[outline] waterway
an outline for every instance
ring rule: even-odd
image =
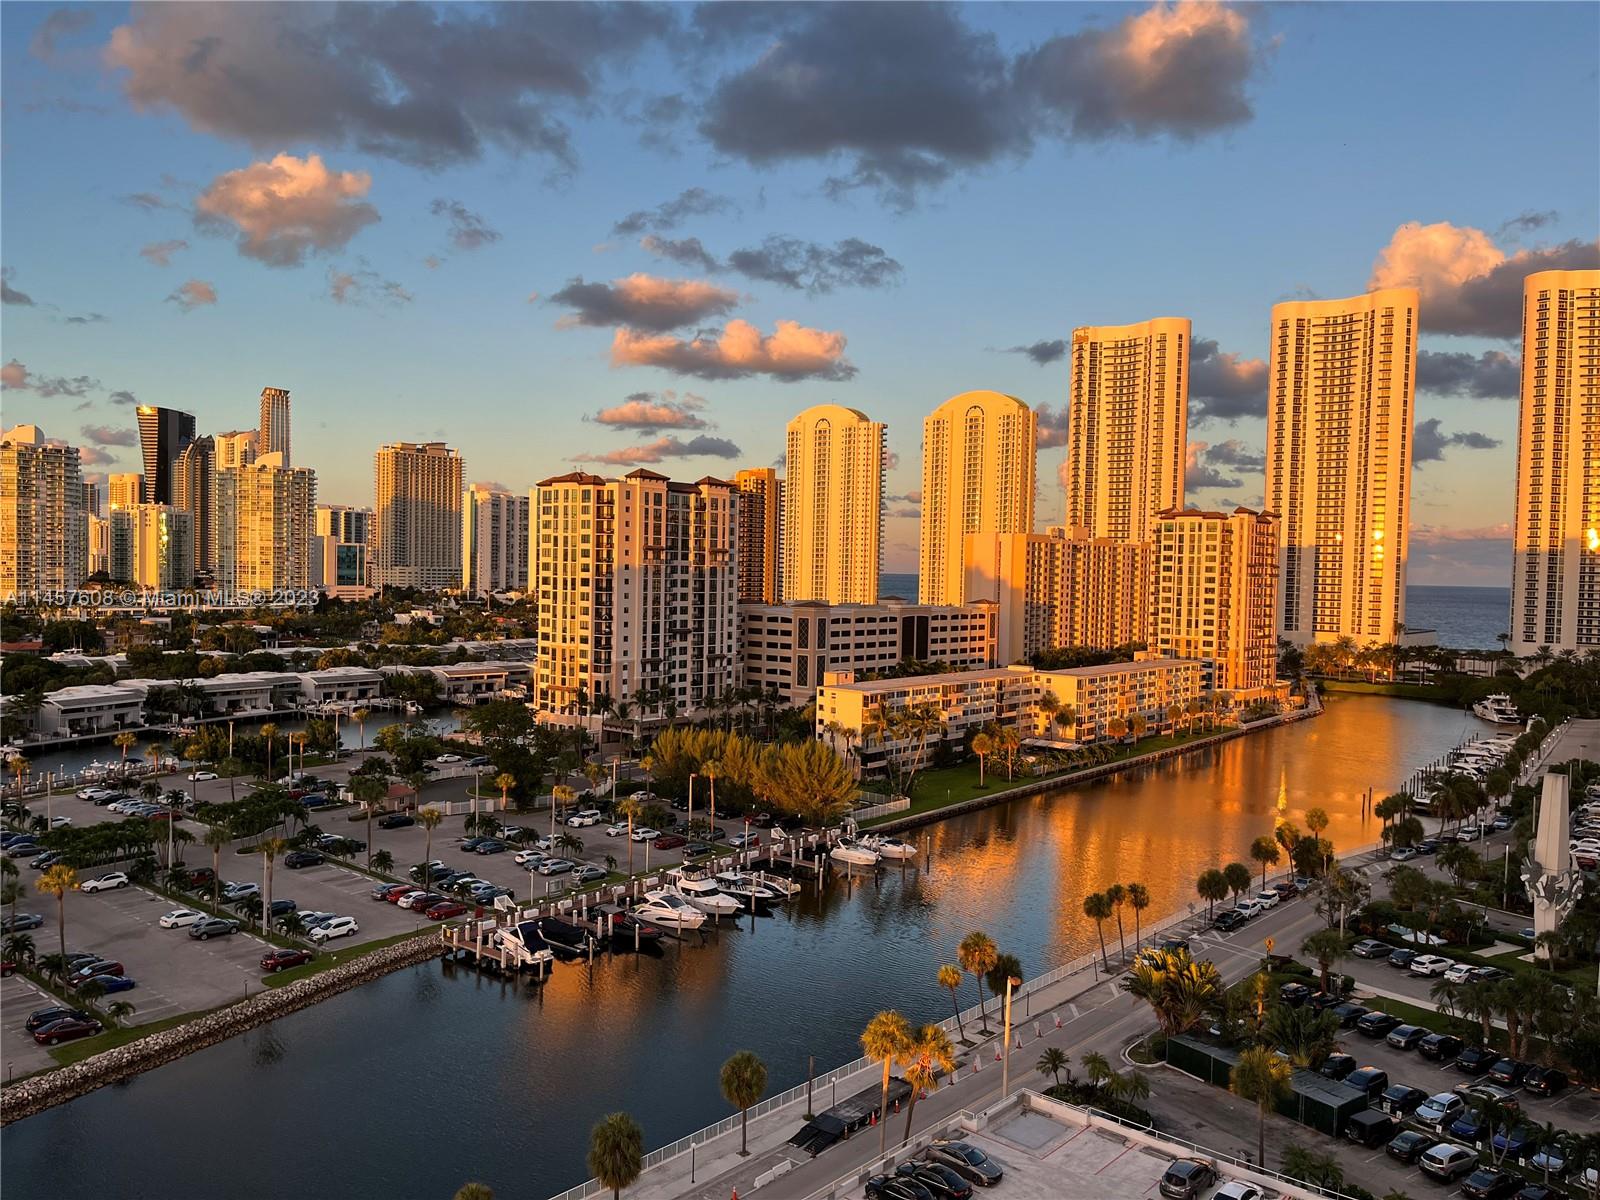
[[[276,1024],[9,1127],[0,1138],[0,1182],[6,1195],[73,1198],[198,1196],[240,1199],[313,1195],[448,1197],[466,1179],[482,1180],[503,1196],[541,1198],[583,1179],[588,1128],[603,1113],[624,1108],[638,1119],[652,1148],[728,1115],[717,1085],[718,1066],[735,1049],[752,1049],[767,1062],[772,1092],[804,1082],[809,1054],[821,1071],[858,1055],[857,1034],[874,1011],[896,1006],[915,1020],[943,1018],[951,1004],[933,976],[968,930],[984,928],[1033,975],[1076,957],[1096,944],[1081,899],[1115,881],[1144,883],[1152,894],[1151,918],[1189,905],[1199,871],[1245,855],[1252,839],[1318,805],[1329,812],[1335,845],[1349,850],[1377,839],[1360,803],[1369,786],[1380,796],[1483,724],[1448,708],[1380,697],[1335,696],[1322,717],[1238,739],[1211,750],[1090,786],[1039,794],[928,826],[931,868],[885,872],[876,884],[835,882],[750,929],[724,929],[706,944],[557,969],[542,990],[435,964],[396,974]]]

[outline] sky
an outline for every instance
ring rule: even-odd
[[[445,440],[464,453],[467,477],[519,490],[576,466],[617,474],[640,464],[689,480],[777,462],[787,420],[810,404],[839,401],[889,423],[885,570],[916,569],[921,419],[951,394],[982,387],[1018,395],[1041,413],[1038,526],[1061,520],[1060,462],[1071,328],[1183,315],[1193,320],[1188,501],[1209,506],[1261,502],[1268,316],[1272,303],[1405,283],[1422,289],[1411,582],[1505,586],[1509,582],[1521,277],[1532,270],[1600,265],[1600,5],[1536,4],[1197,4],[786,5],[5,4],[0,10],[0,233],[5,281],[0,344],[5,425],[30,422],[83,448],[92,471],[139,470],[134,403],[193,411],[203,433],[254,428],[263,385],[292,390],[295,463],[317,469],[321,502],[371,504],[374,449],[391,440]]]

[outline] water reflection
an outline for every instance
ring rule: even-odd
[[[855,1037],[874,1010],[895,1005],[916,1021],[943,1018],[951,1004],[933,976],[969,929],[984,928],[1033,975],[1097,945],[1081,900],[1112,882],[1142,881],[1152,894],[1148,923],[1194,900],[1193,881],[1204,868],[1245,856],[1251,840],[1286,815],[1304,828],[1304,811],[1320,805],[1331,815],[1328,835],[1342,848],[1374,840],[1360,807],[1368,786],[1380,795],[1464,736],[1470,717],[1410,702],[1363,697],[1334,700],[1326,716],[1122,778],[947,820],[917,833],[929,849],[913,866],[805,892],[779,913],[646,954],[559,965],[544,985],[496,979],[467,969],[433,966],[403,972],[272,1025],[280,1050],[263,1059],[259,1039],[235,1039],[144,1076],[125,1090],[105,1090],[7,1129],[0,1140],[0,1181],[17,1195],[99,1196],[103,1179],[116,1178],[119,1196],[226,1195],[235,1200],[305,1194],[448,1196],[466,1178],[482,1179],[503,1195],[544,1196],[582,1178],[586,1131],[599,1114],[623,1107],[639,1118],[650,1146],[669,1142],[729,1113],[717,1089],[717,1067],[734,1049],[752,1049],[768,1063],[773,1092],[804,1082],[808,1054],[821,1069],[859,1054]],[[303,1129],[336,1129],[351,1152],[283,1153],[274,1139],[191,1136],[194,1119],[216,1129],[248,1129],[264,1112]],[[419,1080],[470,1106],[472,1138],[439,1139],[393,1108],[393,1097],[417,1094]],[[98,1170],[83,1171],[80,1148],[90,1146]]]

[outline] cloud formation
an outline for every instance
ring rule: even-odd
[[[1237,488],[1243,486],[1243,479],[1228,475],[1216,465],[1208,461],[1205,456],[1209,443],[1194,441],[1186,446],[1185,491],[1189,491],[1222,488]]]
[[[336,304],[362,306],[384,305],[396,307],[413,302],[414,296],[398,282],[384,278],[362,261],[346,271],[330,266],[327,272],[328,296]]]
[[[1186,452],[1185,485],[1187,491],[1242,487],[1246,483],[1241,474],[1260,475],[1265,469],[1265,455],[1237,439],[1229,439],[1215,444],[1199,441],[1189,442]]]
[[[1414,430],[1412,462],[1414,467],[1421,467],[1424,463],[1443,460],[1447,448],[1458,447],[1470,449],[1493,449],[1501,446],[1501,441],[1484,433],[1472,431],[1442,432],[1440,419],[1434,418],[1416,423]]]
[[[722,264],[708,252],[698,238],[669,239],[650,234],[641,239],[640,245],[649,253],[685,266],[697,268],[709,273],[722,270]]]
[[[94,14],[90,9],[59,8],[52,11],[39,23],[30,41],[29,50],[34,57],[47,62],[55,58],[58,42],[62,39],[83,31],[93,24]]]
[[[0,385],[4,390],[29,391],[42,398],[64,397],[81,399],[100,387],[99,381],[87,376],[67,377],[34,375],[20,360],[13,358],[0,367]]]
[[[134,108],[176,111],[193,128],[267,149],[290,145],[341,145],[431,168],[477,159],[491,144],[513,154],[539,154],[570,167],[573,156],[566,128],[550,108],[590,100],[600,73],[673,27],[673,13],[661,5],[637,4],[441,6],[402,4],[159,4],[135,6],[131,20],[115,29],[104,56]]]
[[[723,263],[710,253],[698,238],[671,239],[648,233],[639,244],[653,255],[712,273],[732,271],[749,279],[815,294],[828,293],[839,287],[877,288],[899,283],[904,273],[902,265],[880,247],[856,238],[846,238],[832,246],[784,235],[770,235],[758,246],[734,250]]]
[[[186,240],[176,239],[144,245],[138,253],[153,265],[161,267],[169,266],[173,255],[190,247]]]
[[[1466,352],[1437,352],[1419,349],[1416,366],[1416,387],[1419,392],[1479,399],[1514,399],[1519,396],[1521,367],[1518,360],[1501,351],[1489,350],[1476,357]]]
[[[203,230],[237,235],[238,252],[274,267],[300,266],[308,253],[338,251],[365,227],[381,219],[375,207],[361,199],[370,190],[371,176],[365,172],[328,170],[320,156],[312,154],[303,159],[283,154],[219,176],[197,197],[194,222]]]
[[[185,313],[197,308],[217,304],[218,297],[215,287],[209,282],[196,279],[190,279],[181,285],[167,297],[167,301],[175,304]]]
[[[0,271],[0,301],[7,305],[34,306],[35,302],[31,296],[11,286],[11,281],[14,276],[14,270],[10,267],[2,267]]]
[[[130,447],[138,444],[138,436],[136,430],[130,427],[85,424],[81,430],[82,436],[92,443],[102,446]]]
[[[637,329],[659,332],[702,323],[708,318],[725,315],[733,310],[739,299],[737,292],[702,281],[668,279],[639,273],[608,283],[601,282],[587,283],[579,276],[549,297],[547,302],[572,309],[572,315],[562,318],[563,324],[596,327],[628,326]]]
[[[469,210],[459,201],[440,198],[434,200],[430,206],[430,211],[433,215],[447,217],[449,224],[449,236],[452,244],[457,250],[469,251],[500,240],[502,236],[500,232],[489,226],[480,215]]]
[[[1264,360],[1243,358],[1239,353],[1220,351],[1217,341],[1209,339],[1192,339],[1190,351],[1190,390],[1189,419],[1191,425],[1200,425],[1212,420],[1233,423],[1242,418],[1265,417],[1268,365]]]
[[[642,433],[655,433],[665,429],[705,429],[710,424],[697,412],[705,406],[703,398],[685,392],[680,400],[677,393],[669,390],[661,393],[647,392],[631,393],[621,404],[599,410],[592,419],[597,423],[620,429],[636,430]]]
[[[1044,366],[1062,360],[1065,356],[1068,344],[1064,338],[1038,341],[1030,344],[1007,347],[1001,352],[1026,355],[1037,365]]]
[[[115,454],[92,446],[80,446],[79,451],[79,461],[82,466],[91,466],[112,464],[116,461]]]
[[[108,398],[111,403],[119,405],[136,405],[137,401],[136,396],[129,390],[122,389],[111,392]]]
[[[676,197],[647,210],[636,210],[613,224],[612,231],[616,236],[632,236],[650,231],[659,233],[676,229],[689,218],[737,211],[738,205],[729,197],[711,193],[707,189],[696,186],[685,190]]]
[[[739,446],[728,439],[699,435],[687,441],[668,435],[651,442],[583,456],[576,461],[605,463],[615,465],[634,465],[660,462],[667,458],[701,457],[738,458],[743,453]]]
[[[1185,141],[1241,124],[1253,116],[1245,91],[1263,56],[1243,11],[1208,0],[1179,5],[1158,3],[1111,26],[1050,39],[1012,58],[992,34],[969,27],[956,7],[915,4],[767,6],[761,17],[757,60],[719,80],[706,104],[699,127],[717,151],[761,166],[794,160],[846,160],[847,172],[828,180],[832,195],[866,187],[897,208],[911,207],[919,191],[1002,158],[1026,156],[1040,137],[1076,140],[1170,136]],[[716,40],[752,40],[748,21],[724,11],[699,29],[721,23],[737,30]]]
[[[1058,410],[1046,402],[1036,405],[1036,447],[1042,449],[1063,446],[1067,441],[1069,422],[1069,409],[1065,403]]]
[[[1520,336],[1523,282],[1526,275],[1543,270],[1600,269],[1600,243],[1574,240],[1552,246],[1521,250],[1508,256],[1484,230],[1441,222],[1428,225],[1412,222],[1400,225],[1376,259],[1368,282],[1368,288],[1415,286],[1420,292],[1420,319],[1422,330],[1439,334],[1513,339]]]
[[[779,320],[772,335],[763,335],[757,327],[741,319],[734,319],[716,336],[697,336],[690,340],[620,328],[615,332],[611,354],[612,365],[657,366],[679,374],[709,379],[734,379],[763,374],[784,382],[814,379],[845,381],[856,375],[856,369],[844,356],[847,338],[841,333],[811,329],[791,320]]]

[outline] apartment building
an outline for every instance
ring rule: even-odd
[[[178,456],[184,447],[196,437],[196,425],[194,415],[179,410],[147,405],[138,405],[136,413],[144,464],[140,500],[144,503],[167,504],[172,502],[174,472]]]
[[[462,501],[462,591],[474,595],[525,591],[530,583],[529,548],[530,495],[501,491],[481,482],[465,490]]]
[[[290,426],[291,409],[290,394],[289,390],[273,387],[266,387],[261,391],[258,454],[279,454],[285,467],[292,466]]]
[[[217,583],[231,591],[270,591],[276,589],[309,589],[312,585],[311,547],[316,495],[316,476],[309,468],[285,468],[278,454],[261,455],[247,465],[217,470],[217,505],[215,511],[219,545],[216,568]]]
[[[784,483],[773,468],[752,468],[738,471],[732,481],[740,493],[738,541],[739,576],[739,599],[741,603],[774,604],[779,601],[783,542],[783,503]]]
[[[18,425],[0,436],[0,600],[38,592],[55,592],[80,586],[87,573],[88,518],[83,505],[83,487],[79,449],[47,437],[38,426]]]
[[[195,572],[193,545],[193,515],[173,505],[138,504],[113,510],[110,516],[110,538],[115,549],[111,557],[116,565],[115,578],[146,588],[165,591],[186,588],[192,585]]]
[[[1416,288],[1393,288],[1335,300],[1281,303],[1273,307],[1269,370],[1266,507],[1280,516],[1280,633],[1299,646],[1350,637],[1363,646],[1397,641],[1404,622],[1418,304]]]
[[[208,435],[193,440],[180,451],[174,469],[172,506],[188,514],[191,557],[190,577],[212,574],[215,568],[216,532],[213,527],[216,495],[215,476],[215,440]]]
[[[1525,277],[1523,300],[1523,346],[1516,488],[1516,516],[1510,625],[1512,653],[1527,657],[1545,646],[1556,652],[1600,648],[1600,270],[1536,272]]]
[[[777,691],[790,706],[810,703],[826,675],[843,672],[861,675],[889,670],[908,660],[943,663],[955,671],[996,667],[997,606],[986,602],[952,606],[921,605],[891,598],[877,605],[830,605],[811,601],[776,605],[740,604],[739,632],[745,686]]]
[[[141,502],[143,486],[143,476],[139,473],[113,473],[108,476],[107,489],[108,506],[112,508],[127,507]]]
[[[787,428],[781,595],[785,601],[816,600],[832,604],[875,604],[882,558],[883,486],[886,426],[853,409],[831,404],[812,407],[792,419]]]
[[[373,582],[376,587],[400,587],[445,590],[460,587],[462,576],[462,507],[464,462],[460,454],[441,442],[396,443],[380,447],[375,456],[375,522],[372,541]]]
[[[740,672],[737,609],[737,491],[730,483],[709,477],[687,484],[641,468],[617,480],[578,471],[539,482],[535,494],[537,530],[534,587],[538,597],[540,642],[535,681],[537,704],[543,718],[568,724],[588,718],[585,700],[635,698],[646,715],[659,715],[669,703],[679,715],[701,712],[709,699],[737,684]]]
[[[1151,648],[1162,655],[1201,661],[1205,689],[1229,693],[1236,702],[1267,698],[1275,691],[1277,655],[1276,643],[1278,539],[1276,516],[1241,507],[1227,513],[1190,508],[1162,513],[1156,530],[1154,615]]]
[[[991,391],[969,391],[949,399],[926,418],[924,423],[919,575],[919,598],[923,604],[944,605],[961,604],[965,599],[964,538],[970,534],[1031,534],[1034,519],[1036,416],[1027,404],[1015,397]]]

